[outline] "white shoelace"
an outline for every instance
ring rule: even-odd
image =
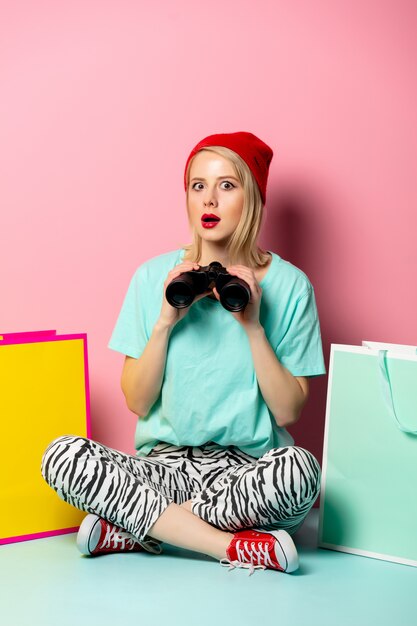
[[[107,525],[106,535],[102,543],[101,547],[104,548],[123,549],[133,549],[136,542],[129,533],[122,530],[110,524]],[[113,545],[110,543],[113,542]]]
[[[221,559],[220,563],[223,566],[228,566],[230,571],[236,567],[245,568],[249,569],[249,575],[252,575],[256,569],[266,569],[267,564],[273,566],[273,564],[268,551],[268,544],[261,542],[253,542],[238,540],[236,543],[236,549],[238,560],[232,561],[228,559]],[[240,547],[242,543],[244,547]]]
[[[126,550],[132,550],[136,544],[141,545],[143,549],[149,552],[159,554],[163,551],[159,542],[155,541],[151,538],[144,539],[143,541],[138,541],[129,533],[112,525],[108,524],[107,527],[106,534],[101,546],[103,548],[108,548]],[[110,545],[112,541],[114,545]]]
[[[230,561],[227,559],[222,559],[220,562],[222,566],[227,566],[229,567],[228,571],[230,571],[236,567],[246,568],[250,570],[248,575],[252,575],[255,570],[258,569],[266,569],[266,566],[262,565],[255,565],[252,563],[242,563],[239,561]]]

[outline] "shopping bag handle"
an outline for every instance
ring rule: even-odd
[[[417,435],[417,430],[412,430],[404,425],[397,416],[394,404],[392,386],[387,365],[387,350],[380,349],[379,352],[379,361],[380,371],[382,375],[381,378],[384,399],[391,414],[397,423],[400,430],[408,434]],[[417,348],[416,353],[417,355]]]

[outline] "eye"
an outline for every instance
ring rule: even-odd
[[[192,189],[196,189],[197,184],[198,185],[202,185],[203,187],[203,183],[199,182],[195,183],[194,182],[194,186],[193,184]]]
[[[235,185],[234,185],[229,181],[222,181],[222,184],[228,185],[229,186],[224,188],[226,189],[231,189],[235,187]]]

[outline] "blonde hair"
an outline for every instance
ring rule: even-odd
[[[228,159],[232,164],[244,191],[244,201],[242,214],[239,223],[228,244],[229,257],[231,265],[240,263],[252,268],[266,265],[271,257],[257,246],[257,240],[262,223],[264,207],[258,186],[248,166],[233,150],[220,146],[211,146],[203,149],[213,152]],[[182,244],[185,251],[183,261],[187,260],[198,263],[202,255],[202,238],[190,224],[193,232],[193,240],[191,244]],[[187,187],[186,195],[187,213],[188,212],[189,176],[192,163],[196,155],[195,154],[188,164],[186,175]]]

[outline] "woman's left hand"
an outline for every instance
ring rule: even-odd
[[[225,267],[228,273],[244,280],[250,288],[251,296],[247,305],[243,310],[235,312],[229,311],[241,325],[247,330],[252,327],[257,327],[260,323],[259,319],[261,296],[262,298],[262,290],[255,276],[253,269],[242,265],[232,265],[234,266]],[[218,301],[220,300],[219,294],[214,286],[213,292]]]

